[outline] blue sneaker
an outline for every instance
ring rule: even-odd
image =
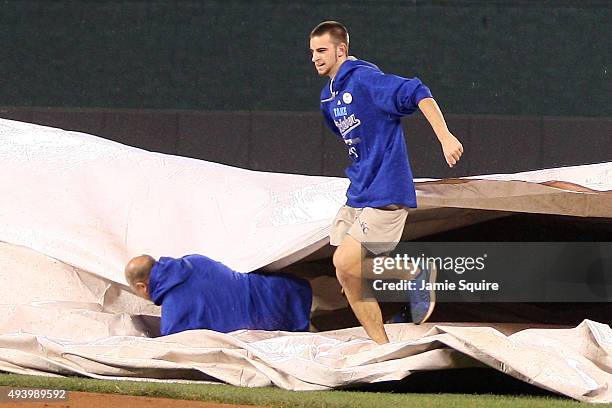
[[[423,281],[431,283],[435,283],[437,271],[436,264],[432,262],[425,266],[415,279],[417,289],[409,291],[410,301],[410,309],[412,322],[416,324],[421,324],[427,321],[434,309],[435,305],[435,292],[433,289],[429,290],[426,289],[420,290]]]
[[[410,302],[405,305],[395,314],[384,323],[408,323],[412,322],[416,324],[424,323],[430,316],[435,306],[435,291],[421,290],[416,289],[413,291],[407,291]],[[421,287],[421,281],[435,282],[437,270],[435,264],[431,264],[427,269],[423,269],[415,279],[416,284],[416,288]]]

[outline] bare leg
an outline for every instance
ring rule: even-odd
[[[337,277],[344,290],[347,299],[355,315],[371,339],[380,344],[388,343],[389,341],[384,328],[381,310],[378,302],[374,300],[368,301],[363,300],[361,294],[361,263],[364,257],[362,253],[361,244],[349,235],[347,235],[339,246],[334,254],[333,260]]]

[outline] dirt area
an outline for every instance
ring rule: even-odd
[[[169,399],[165,398],[158,398],[97,393],[75,392],[69,392],[68,401],[48,402],[4,402],[0,403],[0,408],[10,407],[23,408],[40,408],[44,407],[53,408],[99,408],[103,407],[156,408],[242,408],[253,408],[253,406],[224,404],[219,403]]]

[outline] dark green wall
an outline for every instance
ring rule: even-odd
[[[0,1],[0,106],[71,106],[127,108],[167,108],[213,110],[318,110],[318,93],[323,83],[311,67],[307,37],[311,27],[323,19],[340,19],[350,28],[353,55],[376,62],[385,71],[406,76],[420,76],[430,87],[446,113],[574,116],[611,116],[612,3],[608,1],[503,1],[356,1],[352,2],[304,1],[294,4],[278,1],[166,1],[138,2],[100,1]]]

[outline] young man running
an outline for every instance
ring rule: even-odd
[[[327,125],[345,142],[352,163],[345,171],[351,182],[347,192],[347,203],[339,211],[333,223],[330,238],[331,245],[338,246],[333,257],[337,277],[356,316],[370,337],[380,345],[389,341],[384,328],[380,307],[376,301],[364,301],[361,295],[361,265],[364,259],[363,246],[376,255],[393,249],[401,238],[409,208],[416,208],[416,195],[401,124],[401,117],[420,109],[431,125],[441,145],[444,156],[450,168],[457,163],[463,152],[462,144],[448,129],[442,114],[429,89],[417,78],[408,79],[384,73],[374,64],[348,56],[349,40],[347,29],[339,22],[327,21],[315,26],[310,35],[310,49],[317,74],[331,78],[321,93],[321,109]],[[416,301],[412,321],[420,324],[427,319],[433,308],[430,304],[421,309]],[[368,243],[390,243],[385,249],[368,247]],[[429,278],[419,275],[420,280]]]

